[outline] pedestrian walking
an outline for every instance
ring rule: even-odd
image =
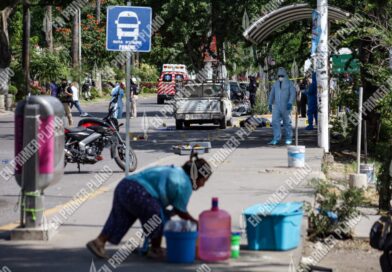
[[[131,102],[131,118],[136,118],[137,116],[137,109],[138,91],[138,87],[136,83],[135,84],[136,79],[134,82],[131,78],[130,83],[130,96]]]
[[[76,82],[72,82],[71,84],[72,96],[72,105],[74,105],[78,111],[81,117],[85,117],[89,115],[85,112],[83,110],[80,105],[79,100],[79,91],[77,87],[77,83]]]
[[[62,102],[64,109],[66,115],[68,120],[68,125],[71,126],[73,125],[73,120],[71,112],[70,104],[73,102],[72,97],[72,91],[69,85],[68,84],[66,79],[63,79],[60,87],[58,90],[58,97],[61,102]]]
[[[273,140],[268,144],[275,145],[279,144],[281,137],[281,122],[283,119],[283,123],[285,134],[285,144],[289,146],[292,142],[292,133],[291,114],[292,106],[295,101],[296,97],[296,91],[293,83],[289,80],[287,72],[284,68],[280,67],[277,74],[279,79],[273,84],[268,101],[269,105],[269,110],[272,114]]]
[[[56,83],[53,79],[49,84],[50,95],[54,97],[58,97],[58,93],[59,85],[58,87]]]
[[[149,168],[141,172],[129,176],[123,179],[117,186],[114,192],[113,204],[112,209],[100,235],[95,239],[87,243],[87,248],[96,256],[100,258],[106,258],[105,249],[106,241],[116,245],[120,243],[122,239],[137,219],[139,219],[146,238],[151,240],[151,247],[148,253],[149,257],[158,258],[163,257],[163,252],[161,248],[161,244],[164,221],[163,215],[167,206],[172,206],[171,214],[175,214],[185,220],[189,220],[197,223],[197,220],[189,214],[187,207],[189,201],[193,190],[195,191],[204,186],[212,173],[210,166],[205,160],[197,157],[197,154],[192,154],[190,158],[182,167],[170,166],[161,166]],[[152,229],[147,223],[154,219],[156,227]]]
[[[125,85],[124,83],[120,83],[120,84],[113,88],[111,94],[112,97],[111,102],[115,103],[114,104],[115,110],[113,116],[115,118],[120,119],[122,118],[123,108],[123,103],[122,99],[124,96]]]
[[[308,110],[307,115],[308,113],[308,126],[304,129],[309,130],[313,130],[314,128],[313,124],[313,120],[315,121],[315,125],[319,124],[318,123],[318,116],[317,95],[317,83],[316,74],[314,71],[312,74],[312,79],[310,80],[310,84],[308,89],[307,92]]]
[[[251,103],[251,108],[253,109],[256,103],[256,99],[257,85],[256,78],[253,76],[249,76],[249,83],[248,87],[250,103]]]

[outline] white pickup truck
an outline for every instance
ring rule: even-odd
[[[183,86],[181,91],[182,95],[176,98],[174,106],[174,116],[176,120],[176,129],[182,129],[183,126],[188,127],[192,124],[198,124],[211,123],[219,125],[223,130],[228,126],[232,126],[232,103],[230,100],[226,86],[224,83],[216,83],[208,82],[201,84],[187,84]]]

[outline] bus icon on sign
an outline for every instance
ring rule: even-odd
[[[136,41],[138,39],[139,33],[139,27],[141,22],[140,21],[137,14],[135,12],[131,11],[124,11],[120,12],[117,19],[115,23],[117,27],[117,35],[118,39],[122,40],[122,37],[127,37],[132,38]]]

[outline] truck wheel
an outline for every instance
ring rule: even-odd
[[[226,129],[227,128],[227,124],[226,117],[223,117],[220,121],[220,129]]]
[[[230,118],[227,122],[227,126],[232,127],[233,125],[233,118]]]
[[[176,129],[179,130],[183,128],[183,121],[177,120],[176,121]]]
[[[158,96],[157,99],[157,104],[164,104],[164,98]]]

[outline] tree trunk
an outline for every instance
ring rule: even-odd
[[[72,66],[73,68],[77,68],[79,65],[79,16],[77,11],[73,16],[72,19],[72,39],[71,50]]]
[[[8,20],[13,8],[8,7],[0,12],[0,74],[3,81],[0,85],[0,94],[6,94],[8,91],[9,73],[6,72],[9,67],[11,62],[11,51],[9,42],[8,27]],[[4,102],[5,101],[0,101],[0,110],[4,110]],[[2,96],[2,100],[5,98]]]
[[[97,24],[100,24],[101,20],[101,15],[100,17],[101,9],[101,5],[100,1],[102,0],[96,0],[96,16]]]
[[[45,33],[45,39],[46,45],[49,51],[53,53],[53,33],[52,28],[53,30],[52,22],[53,24],[52,15],[52,6],[49,5],[45,7],[45,11],[44,24],[43,28]]]
[[[24,86],[25,91],[21,93],[26,95],[30,94],[30,35],[31,23],[30,2],[27,0],[25,0],[23,4],[23,43],[22,64],[24,75]]]

